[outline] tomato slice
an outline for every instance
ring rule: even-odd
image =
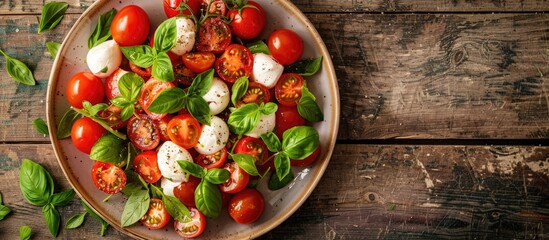
[[[238,141],[236,144],[234,152],[238,154],[247,154],[253,156],[256,160],[256,165],[262,165],[266,163],[268,159],[268,149],[265,143],[261,139],[247,136]]]
[[[127,133],[132,143],[138,148],[144,150],[151,150],[155,148],[159,145],[160,139],[160,131],[153,121],[148,115],[144,114],[139,114],[138,117],[134,116],[129,120],[127,128]]]
[[[171,82],[165,82],[154,78],[150,78],[144,85],[142,88],[141,93],[138,99],[138,102],[144,111],[153,119],[161,119],[168,114],[159,114],[151,112],[147,109],[150,105],[156,98],[161,92],[167,89],[175,87],[175,84]]]
[[[190,207],[195,207],[195,191],[201,180],[198,178],[191,175],[188,181],[184,181],[179,185],[173,189],[174,196],[180,200],[185,206]]]
[[[100,117],[108,123],[111,128],[116,129],[114,130],[120,129],[126,126],[128,121],[122,121],[121,114],[122,108],[118,107],[114,105],[110,105],[110,106],[103,110],[99,112],[98,113],[99,118]]]
[[[275,132],[278,138],[282,140],[283,133],[288,129],[297,126],[305,125],[306,121],[299,113],[296,107],[290,107],[279,104],[278,108],[275,114],[276,119]]]
[[[233,83],[239,78],[245,76],[249,77],[252,75],[253,63],[253,56],[250,50],[244,46],[237,44],[233,44],[228,46],[223,55],[216,60],[215,65],[215,69],[218,75],[224,80],[229,83]]]
[[[214,63],[216,58],[214,54],[211,52],[196,52],[194,53],[190,52],[192,53],[187,53],[182,56],[182,60],[186,67],[188,68],[195,73],[200,73],[205,71],[209,69],[213,66]]]
[[[182,61],[178,61],[174,66],[174,70],[175,80],[177,81],[178,85],[186,87],[191,85],[196,75],[195,72],[191,71]]]
[[[146,79],[150,77],[152,73],[152,67],[143,68],[136,65],[130,61],[129,64],[130,68],[133,72]]]
[[[202,129],[200,123],[193,117],[189,114],[183,114],[173,117],[169,122],[167,128],[167,132],[170,139],[171,140],[178,145],[186,149],[189,149],[195,146],[198,142]]]
[[[263,103],[267,103],[271,101],[271,95],[269,89],[263,85],[257,82],[250,82],[248,88],[248,89],[244,95],[237,103],[237,107],[244,104],[253,103],[259,104]]]
[[[136,156],[133,161],[133,166],[135,170],[146,182],[151,183],[156,183],[162,177],[161,172],[158,166],[157,159],[157,151],[144,151]]]
[[[150,201],[149,207],[145,215],[140,219],[140,223],[150,229],[154,230],[164,228],[168,223],[171,217],[170,216],[162,200],[157,198],[152,198]]]
[[[280,104],[286,106],[296,106],[302,94],[301,91],[302,86],[306,83],[302,76],[296,73],[285,73],[280,77],[275,86],[275,97]]]
[[[213,154],[208,155],[200,154],[195,162],[206,169],[219,168],[224,164],[227,158],[228,154],[228,152],[226,148],[222,148],[221,150]]]
[[[206,227],[206,219],[204,215],[199,211],[195,208],[190,208],[191,221],[187,222],[180,222],[175,219],[174,228],[177,233],[184,238],[194,238],[200,236],[204,231]]]
[[[211,17],[206,20],[201,26],[199,31],[197,40],[196,49],[200,52],[205,52],[222,53],[230,44],[232,36],[231,31],[228,24],[227,24],[219,17]]]
[[[254,188],[247,188],[234,195],[230,201],[228,208],[229,214],[237,223],[244,224],[248,224],[256,221],[262,214],[264,210],[265,201],[263,195],[259,191]]]
[[[250,177],[248,173],[247,173],[236,164],[236,162],[229,162],[224,164],[222,168],[223,168],[227,170],[231,173],[229,179],[224,183],[218,186],[222,192],[228,193],[232,193],[231,194],[239,192],[244,189],[247,185]]]
[[[157,120],[153,120],[153,121],[160,131],[160,140],[163,142],[170,140],[167,132],[167,128],[169,121],[174,117],[171,115],[166,115],[166,116],[162,118]]]
[[[92,179],[95,186],[100,190],[108,194],[114,194],[120,192],[125,186],[127,181],[125,172],[119,167],[113,164],[108,163],[99,161],[95,161],[92,167]]]

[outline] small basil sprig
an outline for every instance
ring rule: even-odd
[[[69,5],[64,2],[50,2],[43,6],[39,23],[38,34],[46,30],[50,30],[56,27],[63,18],[66,11]]]
[[[97,24],[94,29],[94,30],[88,39],[88,48],[92,48],[107,40],[111,37],[110,27],[113,19],[117,12],[117,10],[116,9],[112,9],[100,15],[98,19]]]
[[[302,95],[297,105],[298,112],[302,117],[308,121],[313,122],[319,122],[324,120],[324,116],[319,106],[316,102],[316,98],[312,92],[310,92],[308,88],[303,84],[302,91]]]
[[[153,185],[151,185],[152,190],[153,188],[153,193],[158,194],[156,195],[162,196],[162,200],[169,214],[176,220],[182,222],[188,222],[191,220],[191,216],[190,212],[186,206],[180,201],[175,197],[167,195],[165,195],[161,189]]]
[[[55,58],[59,49],[61,45],[60,43],[51,41],[47,41],[49,42],[46,42],[46,47],[48,51],[53,58]]]
[[[105,236],[105,234],[109,226],[109,223],[103,219],[93,210],[85,203],[82,200],[81,202],[82,204],[86,210],[87,213],[91,216],[101,222],[101,230],[100,234],[101,236]]]
[[[208,91],[211,86],[213,80],[214,70],[210,69],[197,75],[190,86],[187,91],[180,88],[169,88],[161,92],[151,104],[149,105],[148,110],[152,112],[160,114],[165,113],[174,113],[184,108],[188,110],[192,116],[202,123],[209,125],[211,120],[210,110],[208,104],[202,96]]]
[[[20,83],[27,85],[35,85],[36,83],[35,79],[31,71],[26,64],[17,59],[11,57],[5,53],[0,49],[0,53],[6,58],[6,67],[9,75],[15,80]]]
[[[61,139],[70,137],[71,133],[71,129],[74,122],[80,118],[81,118],[81,115],[73,109],[72,108],[65,112],[65,113],[62,117],[59,124],[58,123],[57,136],[60,140]]]
[[[141,219],[148,211],[150,202],[150,198],[149,194],[147,190],[139,190],[130,195],[124,207],[121,218],[121,223],[122,227],[126,227],[131,225],[135,223]]]
[[[230,157],[236,162],[238,166],[250,175],[254,176],[258,176],[260,175],[258,170],[255,164],[256,160],[254,156],[247,154],[239,154],[229,153]]]
[[[3,202],[2,195],[0,192],[0,220],[3,220],[11,211],[11,209],[4,205]]]
[[[311,76],[315,74],[319,71],[322,64],[322,56],[319,56],[321,57],[311,59],[303,60],[297,62],[289,66],[285,69],[285,72],[292,72],[297,73],[303,76]]]
[[[21,226],[19,230],[19,239],[22,240],[28,240],[30,239],[32,230],[31,229],[29,226],[23,225],[25,226]]]
[[[83,223],[87,214],[89,214],[86,212],[82,212],[71,217],[65,224],[65,228],[68,229],[74,229],[80,227]]]
[[[249,103],[239,107],[240,108],[231,108],[231,113],[228,119],[227,123],[234,133],[241,134],[245,134],[251,132],[257,125],[262,115],[267,115],[277,112],[278,106],[274,103],[270,102],[268,103],[262,103],[259,105],[255,103]]]
[[[49,134],[48,128],[46,123],[45,122],[42,118],[36,118],[32,123],[36,130],[40,133],[45,135]]]
[[[121,115],[122,121],[126,121],[134,114],[135,110],[134,104],[137,102],[141,89],[144,84],[144,81],[138,74],[131,72],[123,74],[118,83],[118,88],[121,95],[111,99],[111,103],[117,106],[122,108]]]
[[[127,157],[128,151],[126,147],[127,145],[123,140],[110,133],[105,133],[102,137],[98,139],[96,143],[92,146],[89,157],[93,160],[105,162],[120,166],[120,162],[121,163],[125,162]]]
[[[197,209],[205,215],[211,218],[216,218],[220,215],[222,206],[221,192],[216,185],[226,182],[230,177],[230,172],[225,169],[207,169],[189,161],[179,160],[178,163],[181,168],[194,176],[202,179],[195,191],[195,201]]]
[[[246,93],[248,89],[249,85],[249,81],[248,77],[244,76],[239,78],[238,78],[233,85],[232,88],[231,102],[232,102],[234,106],[237,106],[237,103],[239,99],[243,97]]]
[[[259,53],[264,53],[270,55],[270,52],[268,46],[262,40],[258,40],[258,41],[248,44],[247,43],[247,48],[250,50],[252,54]]]
[[[99,124],[105,129],[117,137],[123,140],[124,140],[128,139],[126,135],[115,130],[111,127],[110,127],[108,123],[99,117],[97,115],[98,112],[107,108],[108,106],[107,104],[101,103],[95,105],[91,105],[88,101],[84,101],[83,104],[83,109],[72,108],[75,112],[91,119]]]

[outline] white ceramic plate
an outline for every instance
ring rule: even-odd
[[[303,58],[323,56],[321,71],[312,77],[307,77],[308,86],[315,94],[325,116],[325,121],[314,124],[320,135],[322,153],[311,168],[293,168],[297,176],[295,182],[288,187],[277,191],[270,191],[263,185],[259,187],[266,200],[265,211],[259,220],[252,224],[243,225],[235,223],[224,210],[219,219],[208,219],[206,230],[200,238],[217,239],[241,239],[258,237],[279,225],[298,209],[311,193],[326,169],[335,143],[339,124],[339,96],[337,82],[330,56],[322,40],[312,24],[308,20],[289,0],[257,0],[267,12],[267,25],[261,39],[266,39],[269,33],[278,28],[288,28],[294,30],[303,38],[305,45]],[[120,9],[127,4],[137,4],[147,12],[154,28],[166,19],[162,6],[161,1],[143,0],[117,1],[99,0],[89,7],[75,23],[63,42],[53,66],[49,81],[47,97],[47,118],[50,131],[55,134],[59,120],[70,107],[64,96],[67,81],[77,72],[88,70],[84,60],[88,50],[87,40],[96,24],[99,15],[113,8]],[[114,195],[107,203],[102,201],[107,195],[96,189],[91,179],[91,170],[92,162],[87,155],[80,152],[72,144],[70,138],[60,140],[52,133],[50,138],[60,165],[68,179],[80,197],[113,226],[132,237],[146,239],[167,239],[178,238],[171,223],[165,230],[150,230],[138,224],[125,228],[120,227],[120,217],[127,198],[121,194]]]

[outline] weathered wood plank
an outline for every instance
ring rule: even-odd
[[[311,196],[297,212],[280,226],[265,235],[260,239],[343,239],[402,238],[452,238],[457,239],[477,237],[483,239],[505,238],[538,239],[549,235],[549,190],[547,186],[549,179],[549,147],[479,146],[427,146],[337,145],[327,171]],[[0,145],[0,183],[0,191],[3,195],[5,204],[15,211],[0,224],[0,233],[10,239],[17,237],[17,233],[12,231],[22,225],[30,225],[35,231],[35,239],[50,237],[42,219],[35,217],[41,214],[39,209],[24,202],[18,187],[18,169],[22,158],[30,158],[45,166],[53,175],[59,189],[68,189],[68,184],[61,172],[49,145],[22,145]],[[76,237],[98,238],[99,224],[90,217],[83,226],[74,230],[61,230],[60,237],[70,239]],[[62,218],[65,222],[71,216],[84,210],[75,199],[70,205],[61,209]],[[108,233],[106,239],[123,239],[121,234],[112,229]]]

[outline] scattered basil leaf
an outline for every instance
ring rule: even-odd
[[[111,36],[110,27],[113,19],[117,12],[118,11],[114,8],[100,15],[98,19],[97,23],[92,33],[88,39],[88,48],[90,49],[109,39]]]
[[[321,110],[319,105],[315,102],[316,98],[313,93],[310,92],[308,88],[304,85],[302,88],[302,95],[299,101],[297,106],[298,112],[302,117],[308,121],[313,122],[319,122],[324,120],[324,116]]]
[[[150,46],[146,45],[139,45],[135,46],[121,47],[120,49],[123,54],[129,61],[138,66],[143,68],[147,68],[152,66],[155,60],[155,56],[154,51]]]
[[[108,222],[102,219],[101,220],[101,230],[100,234],[101,236],[105,236],[106,232],[107,231],[109,226],[110,226]]]
[[[162,194],[162,200],[169,214],[175,219],[181,222],[189,222],[191,219],[191,215],[189,210],[188,209],[178,198]]]
[[[236,80],[232,87],[232,91],[231,100],[234,106],[236,106],[239,99],[243,97],[247,91],[248,89],[249,83],[249,81],[248,77],[244,76],[245,77],[240,77],[240,78]]]
[[[89,155],[90,159],[109,163],[117,165],[125,161],[128,153],[126,148],[126,143],[121,139],[120,139],[114,135],[109,133],[105,133],[102,137],[98,139],[96,143],[93,146]]]
[[[6,58],[6,67],[9,75],[15,80],[20,83],[27,85],[35,85],[36,81],[31,71],[26,64],[17,59],[11,57],[5,53],[1,50],[0,49],[0,53]]]
[[[250,175],[254,176],[258,176],[260,174],[259,173],[255,164],[256,159],[254,156],[247,154],[236,154],[230,153],[231,158],[237,163],[237,165]]]
[[[121,223],[122,227],[126,227],[131,225],[135,223],[141,219],[146,213],[149,207],[150,201],[150,197],[147,190],[141,190],[132,194],[128,199],[125,205],[121,218]]]
[[[48,204],[50,200],[50,196],[53,194],[54,188],[53,180],[49,172],[40,165],[28,159],[23,159],[20,169],[20,188],[24,198],[31,204],[37,206],[43,206]]]
[[[210,90],[213,79],[214,73],[214,69],[212,68],[210,69],[205,71],[199,74],[194,78],[192,83],[188,89],[187,95],[191,96],[203,96]]]
[[[322,56],[319,56],[321,57],[311,59],[303,60],[297,62],[289,66],[284,70],[287,72],[292,72],[297,73],[303,76],[311,76],[315,74],[319,71],[322,64]]]
[[[172,64],[170,59],[166,52],[160,52],[154,60],[152,67],[152,70],[151,75],[157,79],[161,80],[162,81],[170,81],[168,82],[174,81],[175,77]]]
[[[49,133],[47,125],[43,119],[41,118],[36,118],[38,119],[33,120],[32,124],[39,133],[43,134],[48,135]]]
[[[48,51],[53,58],[55,58],[59,49],[61,45],[60,43],[51,41],[47,41],[49,42],[46,42],[46,47]]]
[[[244,134],[248,133],[253,130],[259,121],[261,116],[260,108],[258,104],[253,103],[249,103],[239,107],[233,110],[230,115],[227,122],[229,126],[230,126],[234,133],[240,134]]]
[[[30,239],[32,230],[31,229],[29,226],[24,225],[19,228],[19,239],[22,240],[28,240]]]
[[[226,182],[230,177],[230,173],[228,170],[224,169],[213,168],[213,169],[208,170],[204,178],[207,181],[214,184],[221,184]]]
[[[274,132],[268,132],[268,133],[260,135],[260,137],[264,142],[269,150],[269,151],[273,152],[277,152],[281,151],[281,148],[282,146],[280,141]]]
[[[103,236],[105,235],[107,228],[108,230],[109,223],[107,222],[103,219],[93,210],[88,206],[85,202],[81,201],[82,204],[86,210],[87,213],[94,218],[101,222],[101,231],[100,235]]]
[[[160,24],[156,30],[154,37],[154,47],[157,53],[164,52],[171,50],[175,45],[177,34],[176,18],[169,18]]]
[[[72,126],[76,120],[78,120],[81,116],[78,112],[74,111],[72,108],[65,112],[65,113],[61,119],[57,129],[57,138],[62,139],[70,137],[71,133]]]
[[[50,2],[43,6],[39,23],[38,33],[55,28],[63,18],[66,11],[69,5],[64,2]]]
[[[0,193],[0,205],[4,204],[3,203],[3,196],[1,192]]]
[[[211,183],[207,181],[202,181],[197,187],[195,191],[195,201],[197,209],[201,212],[206,216],[212,218],[217,218],[220,214],[222,206],[222,200],[220,191],[217,185]]]
[[[54,193],[51,198],[51,204],[52,204],[57,207],[60,206],[64,206],[68,204],[74,197],[75,195],[75,191],[72,189],[71,189],[58,193]]]
[[[166,113],[173,113],[177,112],[185,107],[186,103],[186,97],[187,99],[186,93],[183,89],[175,87],[177,88],[170,88],[163,91],[157,96],[149,106],[148,110],[154,113],[159,113],[157,114]]]
[[[308,126],[298,126],[286,130],[283,134],[282,147],[283,151],[289,158],[299,160],[303,159],[310,155],[318,146],[320,141],[318,132],[315,128]]]
[[[206,169],[199,165],[191,161],[185,160],[178,160],[177,162],[180,167],[185,171],[194,176],[200,178],[204,178],[206,174],[207,169]]]
[[[260,107],[260,109],[262,114],[265,115],[269,115],[275,113],[278,109],[278,105],[272,102],[267,102],[269,103],[263,104]]]
[[[42,207],[42,211],[47,225],[50,232],[53,237],[57,237],[59,229],[60,223],[60,215],[57,209],[51,204],[47,204]]]
[[[271,190],[278,190],[284,187],[294,180],[294,175],[292,171],[290,170],[288,174],[282,179],[279,178],[278,175],[274,174],[271,177],[268,183],[268,188]]]
[[[65,224],[65,228],[68,229],[74,229],[80,227],[83,223],[87,214],[89,213],[85,212],[82,212],[82,213],[72,216]]]
[[[283,180],[289,173],[291,171],[290,158],[283,152],[279,152],[275,157],[274,161],[277,177],[278,175],[279,180]]]
[[[187,109],[193,117],[203,124],[210,125],[211,119],[210,109],[208,103],[200,96],[189,96],[186,103],[187,103]]]
[[[0,204],[0,220],[3,220],[11,211],[11,209],[4,205]]]
[[[247,47],[251,52],[253,54],[258,53],[262,53],[270,55],[270,52],[268,46],[262,40],[258,40],[258,41],[248,44],[247,43]]]

